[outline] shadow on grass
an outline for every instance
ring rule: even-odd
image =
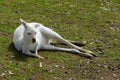
[[[29,58],[30,57],[21,53],[23,52],[19,51],[18,52],[15,48],[13,43],[11,43],[8,48],[8,50],[12,52],[13,54],[14,52],[14,56],[13,59],[17,61],[26,61],[28,57]]]

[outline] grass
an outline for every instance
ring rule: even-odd
[[[119,0],[93,0],[95,1],[89,0],[76,0],[72,1],[68,0],[2,0],[4,1],[0,1],[0,60],[1,58],[0,65],[0,80],[119,80],[120,78],[120,4]],[[19,18],[23,18],[25,20],[29,22],[33,21],[42,23],[42,24],[51,28],[67,39],[78,41],[87,41],[87,45],[84,48],[91,50],[99,57],[90,60],[79,56],[78,55],[70,54],[64,52],[46,51],[41,51],[38,53],[46,58],[45,60],[41,60],[34,58],[29,57],[25,55],[22,55],[21,52],[16,51],[12,43],[12,38],[14,30],[20,25],[20,23]],[[42,62],[43,67],[39,67],[39,62]]]

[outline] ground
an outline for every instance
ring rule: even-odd
[[[118,0],[2,0],[4,1],[0,1],[0,60],[0,80],[120,80],[120,1]],[[67,39],[76,41],[87,42],[86,46],[82,47],[84,48],[92,51],[98,56],[92,59],[88,59],[77,55],[64,52],[54,51],[39,51],[39,55],[45,56],[45,60],[43,60],[26,56],[17,51],[12,43],[12,39],[14,30],[21,24],[19,20],[21,18],[29,22],[37,22],[41,23],[46,26],[47,26],[57,32],[62,36]],[[60,45],[58,46],[65,47],[64,45]]]

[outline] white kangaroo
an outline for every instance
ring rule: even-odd
[[[51,50],[64,51],[74,53],[76,53],[82,56],[91,58],[94,56],[89,53],[93,53],[92,52],[81,48],[71,43],[65,39],[60,36],[59,34],[48,28],[39,23],[29,23],[21,19],[20,20],[22,24],[15,30],[13,38],[13,42],[15,47],[18,51],[22,51],[22,53],[30,56],[39,58],[43,59],[45,58],[39,55],[38,54],[38,50],[42,50],[40,49],[47,50]],[[60,41],[65,44],[73,48],[73,49],[64,48],[56,47],[50,44],[51,39],[55,39]],[[34,54],[33,52],[34,50]]]

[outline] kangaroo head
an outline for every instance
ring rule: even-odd
[[[24,32],[24,38],[29,42],[35,43],[36,41],[36,36],[39,31],[37,31],[39,30],[35,28],[37,27],[33,25],[29,23],[28,23],[25,21],[21,19],[20,20],[25,29]]]

